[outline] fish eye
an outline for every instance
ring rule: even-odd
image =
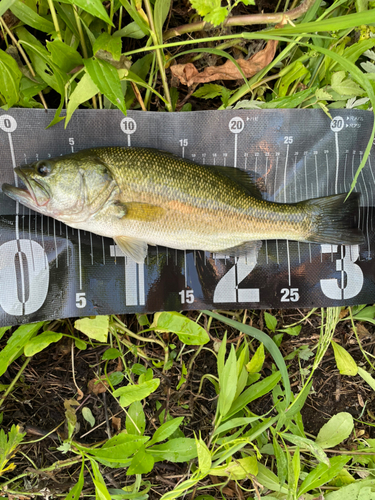
[[[43,177],[45,177],[49,174],[51,170],[50,166],[46,162],[42,161],[37,164],[36,167],[37,172]]]

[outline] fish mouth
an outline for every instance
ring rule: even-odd
[[[19,166],[15,170],[16,173],[25,185],[25,188],[23,188],[7,184],[2,184],[2,191],[12,199],[21,203],[32,209],[37,210],[40,208],[45,206],[50,200],[50,195],[44,186],[36,180],[28,178]]]

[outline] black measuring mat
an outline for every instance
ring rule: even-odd
[[[354,189],[361,194],[361,205],[358,215],[358,225],[365,234],[365,244],[348,246],[307,244],[284,240],[264,241],[259,251],[237,258],[200,251],[182,251],[150,246],[145,264],[138,264],[127,258],[111,239],[68,227],[57,221],[31,211],[0,193],[0,325],[8,325],[69,316],[190,309],[217,309],[337,306],[375,302],[375,233],[374,228],[375,172],[370,155]],[[237,110],[178,113],[129,112],[126,118],[118,110],[77,110],[66,128],[60,123],[46,130],[54,115],[54,110],[11,109],[0,114],[0,144],[1,156],[0,183],[15,184],[14,167],[40,159],[58,156],[94,146],[133,146],[159,148],[199,163],[231,166],[254,172],[261,181],[264,199],[287,203],[348,191],[369,139],[373,121],[372,112],[348,109],[332,111],[332,121],[321,110]]]

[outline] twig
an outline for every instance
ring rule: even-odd
[[[299,6],[285,13],[283,12],[264,14],[254,14],[229,17],[223,22],[222,27],[241,26],[245,26],[257,24],[277,24],[283,21],[287,21],[299,18],[308,11],[308,10],[315,2],[315,0],[305,0]],[[209,23],[203,21],[194,23],[179,26],[179,27],[170,29],[164,33],[163,40],[165,41],[171,38],[187,33],[214,29],[215,27]]]
[[[137,86],[134,82],[131,82],[131,85],[134,92],[135,96],[143,111],[147,111],[143,100],[140,92]]]
[[[164,66],[163,55],[162,49],[156,49],[156,53],[160,74],[162,81],[166,101],[166,106],[168,111],[173,111],[172,107],[170,94]],[[151,30],[151,36],[155,45],[159,45],[157,44],[163,41],[161,39],[159,42],[155,28],[153,16],[151,6],[149,0],[145,0],[144,3]]]

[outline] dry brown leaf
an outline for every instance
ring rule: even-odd
[[[177,64],[171,67],[172,75],[178,78],[180,82],[188,86],[195,84],[211,82],[217,80],[235,80],[243,78],[241,73],[233,62],[229,60],[221,66],[211,66],[206,68],[200,73],[192,63],[182,64]],[[265,48],[257,53],[248,60],[242,59],[235,60],[247,78],[253,76],[266,66],[273,60],[278,42],[275,40],[269,40]]]
[[[370,335],[370,333],[366,326],[361,323],[357,323],[356,326],[358,335],[360,339],[364,338],[365,337],[369,337]]]
[[[112,422],[112,426],[116,432],[120,432],[121,430],[121,418],[113,416],[111,420]]]
[[[108,382],[104,381],[99,382],[98,380],[100,380],[97,378],[92,378],[88,383],[88,388],[90,392],[96,395],[106,392],[107,389],[109,385]],[[100,379],[101,380],[105,379],[106,377],[104,374]]]

